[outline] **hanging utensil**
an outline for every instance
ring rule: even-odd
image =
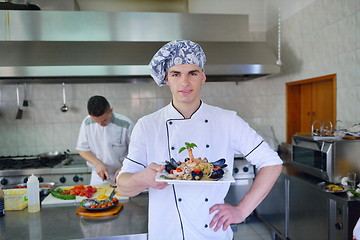
[[[24,83],[24,96],[23,105],[24,107],[28,107],[28,104],[27,96],[26,92],[27,94],[26,87],[26,83]]]
[[[65,87],[65,83],[62,83],[63,87],[63,107],[62,105],[61,110],[62,112],[66,112],[70,109],[69,108],[66,104],[66,100]]]
[[[16,115],[16,119],[22,119],[22,115],[23,111],[20,107],[19,91],[18,85],[17,84],[16,90],[17,102],[18,110]]]

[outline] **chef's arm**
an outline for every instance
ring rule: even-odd
[[[109,175],[107,166],[100,160],[90,151],[82,151],[78,150],[79,155],[96,168],[96,171],[99,176],[100,177],[104,180],[109,178],[110,177]]]
[[[131,173],[125,172],[120,175],[116,181],[117,185],[117,192],[122,196],[132,197],[137,195],[146,189],[150,188],[150,187],[161,190],[167,186],[167,183],[163,182],[156,182],[155,180],[156,174],[164,169],[165,166],[152,163],[143,170],[136,173]]]
[[[263,200],[268,194],[272,188],[276,181],[280,175],[283,168],[282,165],[275,165],[271,166],[262,167],[257,174],[251,187],[242,200],[236,207],[240,211],[242,216],[244,219],[251,214],[251,213]]]

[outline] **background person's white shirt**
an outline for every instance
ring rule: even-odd
[[[125,158],[128,152],[128,147],[130,139],[130,135],[133,127],[133,122],[128,118],[119,114],[114,113],[111,121],[108,125],[104,127],[92,120],[90,116],[88,116],[82,121],[76,149],[82,151],[89,151],[91,152],[108,167],[109,174],[113,177],[116,171],[121,168],[123,159]],[[92,177],[90,184],[94,185],[101,184],[102,182],[101,178],[96,174],[95,167],[87,161],[87,165],[93,169]]]

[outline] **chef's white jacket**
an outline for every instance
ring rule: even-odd
[[[117,170],[121,168],[123,159],[125,158],[128,152],[128,147],[133,126],[133,122],[125,116],[114,113],[111,121],[108,125],[103,127],[97,123],[89,116],[84,119],[81,126],[76,149],[82,151],[90,151],[100,160],[107,166],[111,179]],[[92,168],[91,185],[105,184],[97,174],[94,166],[88,162],[86,162],[88,166]]]
[[[247,160],[259,168],[271,165],[283,164],[278,156],[249,125],[240,118],[235,112],[208,105],[202,102],[198,110],[192,115],[190,119],[186,119],[173,107],[172,103],[156,112],[141,118],[135,126],[131,138],[128,155],[124,162],[121,173],[126,172],[135,173],[142,170],[152,162],[161,164],[173,157],[177,161],[184,161],[188,155],[187,151],[178,152],[181,147],[185,146],[185,142],[196,143],[197,147],[193,149],[194,158],[207,158],[210,162],[225,158],[231,174],[233,167],[234,154],[244,154]],[[168,185],[164,190],[149,189],[149,240],[169,239],[176,240],[188,240],[201,239],[212,240],[232,239],[233,235],[230,226],[225,232],[221,229],[216,232],[209,228],[209,224],[215,213],[209,215],[209,210],[214,204],[223,203],[231,183],[209,184],[205,185],[191,184],[180,184]]]

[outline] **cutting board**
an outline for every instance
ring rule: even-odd
[[[77,203],[79,203],[83,200],[87,198],[86,197],[76,196],[76,199],[71,200],[67,200],[56,198],[50,194],[40,203],[43,205],[73,205]],[[97,189],[97,193],[93,194],[92,198],[96,198],[98,195],[103,194],[105,190],[106,192],[104,193],[108,196],[110,195],[113,189],[109,186],[111,185],[95,185],[94,187],[98,188]],[[116,193],[114,197],[115,197],[119,199],[119,201],[126,200],[129,198],[120,196]],[[73,187],[74,186],[62,186],[59,188],[65,189],[69,189]]]
[[[110,209],[103,211],[93,211],[87,210],[87,209],[83,207],[79,207],[76,211],[77,214],[82,216],[93,217],[101,217],[114,215],[118,213],[122,209],[124,204],[119,202],[116,206]]]

